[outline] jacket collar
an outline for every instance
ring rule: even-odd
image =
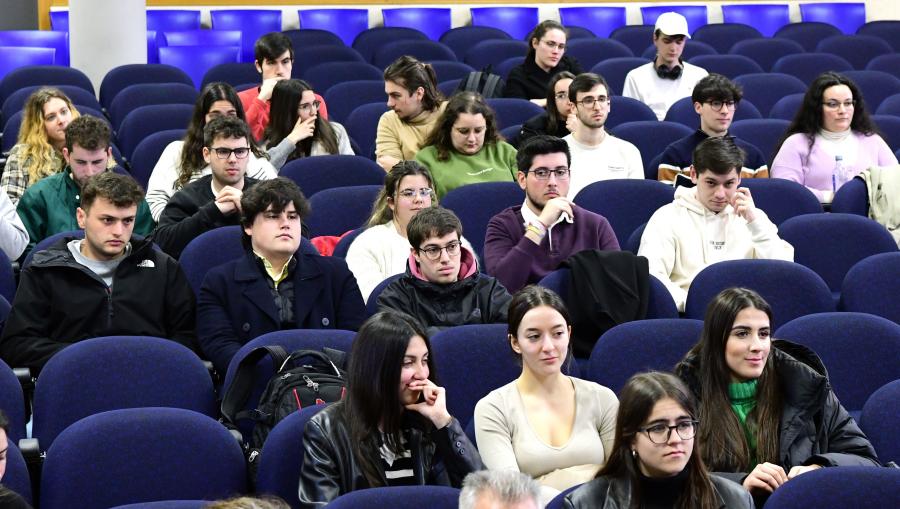
[[[268,277],[256,263],[256,256],[249,250],[237,263],[234,269],[234,277],[236,282],[241,284],[243,294],[247,300],[255,305],[269,317],[274,323],[278,323],[279,319],[278,312],[268,285],[264,278]],[[296,282],[302,281],[302,289],[295,284],[294,291],[294,316],[298,324],[302,323],[317,301],[319,294],[324,290],[324,278],[320,266],[309,258],[313,256],[297,252],[294,257],[297,261],[293,274],[289,274],[289,278]]]
[[[476,259],[474,253],[460,243],[460,267],[457,282],[458,282],[473,276],[478,272]],[[415,257],[413,253],[410,253],[407,266],[407,275],[424,282],[428,282],[424,275],[422,274]]]

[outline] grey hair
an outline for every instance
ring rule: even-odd
[[[540,487],[536,481],[526,474],[512,470],[483,470],[468,474],[463,482],[459,500],[459,509],[474,509],[479,497],[483,495],[489,495],[498,502],[506,504],[521,502],[527,500],[533,500],[537,509],[544,509],[540,499]]]

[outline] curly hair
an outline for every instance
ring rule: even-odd
[[[494,144],[502,140],[498,130],[494,112],[481,95],[475,92],[460,92],[451,97],[446,108],[439,118],[436,124],[428,136],[423,146],[435,146],[438,161],[445,161],[449,159],[451,151],[455,151],[452,141],[452,129],[459,116],[464,113],[475,115],[481,114],[485,120],[486,126],[484,145]]]
[[[25,104],[17,143],[22,145],[22,160],[32,160],[33,162],[28,169],[29,182],[33,183],[48,175],[48,170],[53,164],[55,149],[50,142],[44,123],[44,106],[53,99],[59,99],[65,102],[72,115],[73,120],[81,116],[70,99],[59,89],[51,87],[43,87],[31,94]]]

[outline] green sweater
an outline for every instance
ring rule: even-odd
[[[77,223],[76,210],[80,205],[81,190],[71,176],[71,171],[67,166],[62,172],[46,177],[28,187],[18,202],[17,211],[29,235],[29,243],[23,256],[27,255],[38,242],[54,234],[81,229]],[[147,235],[153,231],[155,224],[145,201],[141,200],[138,209],[133,232],[142,235]]]
[[[757,443],[756,439],[755,426],[748,424],[747,419],[748,414],[755,408],[758,380],[749,380],[751,381],[736,383],[730,383],[728,387],[729,399],[733,410],[737,416],[740,422],[745,435],[750,453],[751,464],[756,465],[756,449]]]
[[[451,190],[464,185],[486,182],[499,181],[515,181],[517,171],[516,158],[516,149],[506,142],[500,141],[494,144],[485,144],[478,153],[471,155],[464,155],[454,150],[449,153],[449,159],[445,161],[439,161],[437,157],[437,149],[433,146],[425,147],[418,152],[416,160],[428,168],[433,176],[435,191],[439,199]]]

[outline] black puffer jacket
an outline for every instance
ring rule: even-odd
[[[371,487],[353,453],[350,429],[343,403],[337,403],[316,414],[307,424],[304,430],[303,446],[304,452],[299,484],[300,508],[320,508],[339,496],[348,492]],[[448,426],[438,430],[428,421],[417,414],[407,413],[405,421],[409,423],[409,444],[414,464],[414,473],[417,485],[449,485],[459,488],[467,474],[485,468],[475,447],[468,438],[457,420],[453,418]],[[378,464],[379,453],[376,444],[365,442],[360,446],[365,454]],[[382,486],[386,486],[387,482],[383,471],[379,471]]]
[[[825,368],[818,356],[811,350],[801,345],[782,340],[773,341],[770,355],[774,355],[774,366],[783,387],[784,406],[781,417],[779,465],[786,471],[795,466],[816,464],[823,466],[880,466],[874,448],[853,419],[841,405],[830,386]],[[690,355],[676,366],[675,372],[689,387],[700,400],[699,359]],[[710,469],[717,470],[717,465],[708,465]]]
[[[565,497],[563,503],[564,509],[629,509],[631,505],[632,491],[631,482],[624,478],[613,478],[604,476],[595,479],[583,485]],[[717,496],[719,508],[736,509],[753,509],[754,505],[750,495],[743,487],[731,481],[714,475],[709,475]]]

